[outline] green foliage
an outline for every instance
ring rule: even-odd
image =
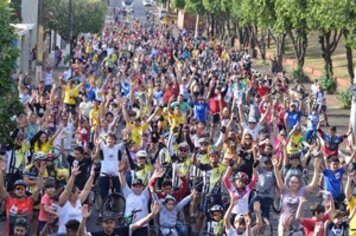
[[[81,33],[99,33],[102,29],[105,20],[106,6],[102,0],[72,0],[72,35],[77,36]],[[45,4],[45,12],[50,13],[45,23],[45,26],[53,30],[55,30],[67,41],[67,34],[68,4],[68,0],[46,0],[44,6]]]
[[[13,42],[16,38],[14,31],[14,28],[10,25],[11,21],[11,10],[8,4],[4,1],[0,1],[0,47],[0,116],[0,143],[5,143],[10,140],[9,132],[14,130],[17,126],[14,116],[21,114],[23,110],[22,104],[18,101],[18,96],[16,93],[16,85],[11,76],[15,68],[16,64],[16,60],[20,52],[13,46]]]
[[[179,9],[181,9],[179,10],[184,9],[185,5],[185,1],[183,0],[171,0],[171,6],[174,8]]]
[[[292,71],[292,78],[294,79],[298,79],[302,82],[310,82],[310,81],[309,77],[305,74],[302,68],[298,67],[298,68]]]
[[[185,0],[185,10],[191,13],[198,14],[203,14],[205,11],[202,1],[203,0]]]
[[[340,100],[342,104],[342,107],[346,109],[350,109],[351,107],[352,99],[352,95],[350,89],[346,89],[348,90],[344,90],[337,96],[338,100]]]
[[[319,78],[319,82],[322,87],[326,92],[330,93],[334,93],[336,90],[337,86],[336,82],[332,76],[331,72],[324,72],[324,74]]]
[[[12,9],[11,22],[14,23],[20,23],[22,21],[21,14],[21,0],[11,0],[10,5],[10,6]]]

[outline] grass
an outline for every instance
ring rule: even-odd
[[[305,61],[305,65],[322,71],[324,67],[324,61],[321,55],[322,53],[318,39],[318,32],[313,32],[309,34],[308,46],[306,53]],[[337,77],[348,79],[346,54],[344,44],[343,37],[339,43],[332,56],[333,64],[334,75]],[[292,59],[294,58],[294,53],[292,44],[291,40],[287,37],[285,47],[285,57]],[[276,53],[275,45],[271,45],[271,46],[267,51],[271,53]]]

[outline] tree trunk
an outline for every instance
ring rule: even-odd
[[[292,41],[295,56],[297,60],[298,69],[303,69],[303,68],[305,61],[305,55],[308,41],[307,36],[307,32],[303,29],[297,29],[295,33],[291,30],[288,31],[288,35],[289,35]],[[294,33],[295,34],[297,35],[295,37]]]
[[[335,50],[342,35],[342,32],[340,32],[333,30],[334,31],[329,30],[331,31],[325,32],[319,36],[319,42],[321,46],[322,54],[322,56],[324,60],[325,65],[324,66],[324,70],[325,74],[330,72],[332,76],[333,74],[333,69],[332,60],[331,58],[332,54]]]
[[[353,63],[353,52],[351,47],[347,45],[345,45],[346,52],[347,64],[347,68],[350,80],[352,85],[355,76],[354,72]],[[348,33],[346,30],[343,34],[345,39],[347,39],[348,35]]]

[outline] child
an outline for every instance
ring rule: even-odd
[[[48,219],[48,215],[52,215],[57,216],[56,209],[56,204],[54,200],[52,198],[54,195],[56,190],[54,182],[50,180],[46,180],[45,184],[44,185],[44,194],[41,199],[40,205],[39,218],[39,231],[41,232],[44,227],[45,226]]]
[[[182,227],[177,227],[179,224],[179,220],[178,222],[177,216],[180,210],[184,208],[192,199],[194,194],[196,194],[196,190],[193,190],[191,194],[186,197],[178,203],[177,204],[175,198],[169,195],[167,195],[164,199],[162,203],[160,200],[160,207],[161,205],[159,219],[160,226],[160,230],[163,236],[168,235],[174,236],[183,235],[187,235],[186,229],[180,228]],[[157,195],[152,191],[153,197],[157,200],[159,200]]]
[[[207,223],[207,232],[210,234],[208,235],[217,236],[223,235],[223,228],[224,230],[223,223],[223,216],[224,210],[222,206],[215,204],[217,205],[213,205],[209,210],[210,215],[210,219]]]
[[[341,236],[346,234],[346,229],[347,231],[348,226],[347,222],[344,221],[344,214],[342,211],[338,210],[336,210],[332,215],[331,221],[330,222],[327,226],[327,231],[326,235],[329,236]]]

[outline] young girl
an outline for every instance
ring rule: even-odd
[[[39,218],[39,231],[41,232],[47,221],[49,215],[53,216],[57,216],[56,210],[57,206],[54,200],[52,199],[54,195],[56,190],[54,182],[50,180],[46,180],[46,181],[44,185],[44,194],[41,199],[40,205]]]
[[[179,222],[177,218],[179,211],[185,207],[192,199],[194,194],[196,194],[196,190],[193,190],[191,194],[186,197],[178,203],[176,203],[176,199],[170,195],[168,195],[164,198],[163,202],[159,201],[159,200],[158,196],[154,193],[153,189],[151,189],[153,196],[156,200],[160,202],[160,213],[159,217],[160,231],[163,236],[169,235],[174,236],[183,235],[187,235],[186,229],[177,226],[180,226]]]

